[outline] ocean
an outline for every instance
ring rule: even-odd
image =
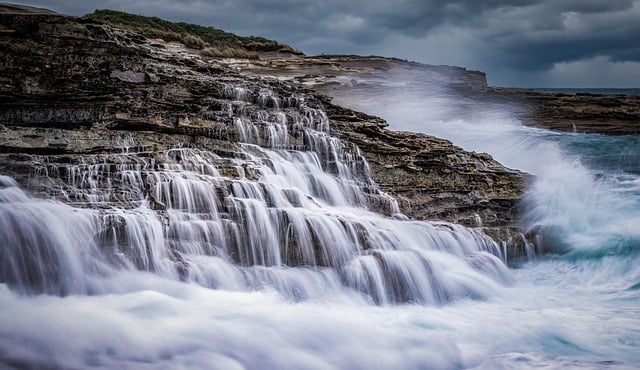
[[[174,276],[164,264],[168,232],[145,205],[133,210],[106,210],[76,209],[56,201],[36,199],[6,177],[0,177],[0,224],[14,226],[0,230],[6,283],[0,284],[0,359],[6,367],[137,369],[580,369],[635,369],[640,361],[640,136],[611,137],[593,134],[559,133],[522,125],[505,105],[479,106],[461,97],[415,83],[412,75],[381,75],[337,97],[337,102],[387,119],[391,129],[423,132],[448,139],[467,150],[489,153],[506,166],[536,175],[525,198],[525,228],[546,230],[554,238],[542,241],[548,253],[507,266],[488,241],[465,229],[441,223],[423,223],[383,217],[358,206],[360,179],[353,177],[347,157],[331,157],[338,166],[332,173],[321,167],[318,154],[266,149],[247,143],[242,154],[253,159],[263,181],[256,184],[248,180],[234,182],[227,200],[242,218],[237,230],[251,232],[253,236],[240,245],[240,263],[219,251],[206,254],[199,249],[213,247],[227,223],[218,221],[210,185],[231,181],[207,164],[207,154],[178,148],[169,154],[182,161],[164,169],[157,184],[158,200],[166,196],[170,222],[176,223],[169,241],[185,252],[194,274],[187,277]],[[295,268],[280,257],[278,218],[284,211],[290,221],[286,232],[296,233],[302,242],[309,231],[326,250],[327,266],[303,265]],[[132,226],[126,236],[110,238],[118,264],[102,257],[95,243],[97,224],[115,216]],[[341,144],[327,139],[321,112],[315,112],[312,135],[322,155],[336,154]],[[375,253],[359,255],[345,225],[367,231]],[[35,263],[26,275],[7,276],[6,271],[21,271],[21,263],[44,260],[50,252],[60,264]],[[151,249],[156,262],[152,267],[142,256]],[[7,246],[19,245],[33,254],[7,250]],[[239,120],[238,127],[253,133],[251,123]],[[142,167],[127,169],[133,183]],[[124,252],[140,257],[130,263]],[[53,282],[46,279],[52,272],[58,278]],[[389,289],[396,282],[403,289]]]

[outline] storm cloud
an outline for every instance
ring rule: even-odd
[[[114,0],[41,0],[13,1],[18,3],[43,7],[67,14],[79,15],[106,8],[211,26],[244,35],[259,35],[292,45],[308,54],[352,54],[393,56],[427,63],[458,65],[487,72],[490,84],[511,86],[640,87],[640,0],[469,0],[451,1],[429,0],[279,0],[140,0],[136,1]]]

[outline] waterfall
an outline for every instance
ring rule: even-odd
[[[38,184],[32,191],[41,198],[32,197],[9,178],[3,176],[0,191],[0,242],[3,246],[1,280],[21,292],[65,294],[102,293],[105,289],[101,279],[127,271],[147,271],[165,278],[196,283],[206,287],[231,290],[273,289],[291,300],[322,299],[338,294],[356,295],[374,304],[408,303],[441,304],[463,297],[480,298],[490,296],[498,287],[509,283],[510,274],[504,265],[500,248],[480,231],[448,223],[413,221],[401,216],[396,201],[377,187],[370,174],[368,164],[356,146],[332,136],[327,115],[320,109],[308,107],[303,97],[283,98],[264,88],[259,90],[229,85],[225,90],[230,105],[226,109],[230,118],[224,130],[233,142],[234,156],[225,156],[184,144],[153,153],[144,150],[133,134],[123,141],[122,152],[78,157],[61,164],[52,156],[41,158],[32,180]]]
[[[460,115],[460,96],[455,101],[439,94],[440,106],[419,89],[385,89],[359,100],[374,102],[387,112],[390,124],[416,125],[446,135],[468,149],[487,151],[501,160],[539,175],[527,204],[532,223],[558,227],[570,253],[540,257],[511,270],[506,269],[498,246],[480,231],[444,222],[418,222],[402,216],[393,198],[379,191],[358,148],[334,136],[325,114],[294,95],[285,100],[274,92],[229,84],[217,126],[200,129],[196,141],[185,135],[183,144],[150,151],[139,133],[121,133],[121,151],[100,154],[34,156],[30,173],[0,179],[0,368],[58,368],[323,369],[401,368],[406,369],[582,368],[635,369],[640,363],[640,287],[638,256],[638,137],[561,134],[525,127],[490,112]]]

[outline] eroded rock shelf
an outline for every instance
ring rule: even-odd
[[[488,155],[464,151],[445,140],[422,134],[388,131],[384,120],[332,104],[329,98],[310,89],[298,81],[283,81],[238,70],[234,64],[205,58],[186,48],[147,39],[136,34],[81,19],[48,14],[0,14],[0,65],[0,172],[13,177],[23,186],[44,197],[54,196],[63,201],[82,206],[81,197],[70,183],[74,177],[61,169],[73,164],[117,163],[117,153],[134,153],[143,166],[147,157],[156,167],[165,163],[167,150],[178,147],[191,147],[217,154],[217,169],[229,176],[251,176],[252,160],[245,160],[237,145],[249,139],[238,127],[237,116],[266,119],[280,111],[286,115],[306,114],[300,106],[325,112],[329,121],[331,135],[357,146],[368,163],[372,178],[382,191],[396,197],[402,213],[414,219],[451,221],[469,226],[483,226],[496,240],[509,243],[511,257],[524,254],[518,234],[519,203],[525,190],[526,175],[503,167]],[[147,194],[132,194],[125,184],[112,181],[105,207],[151,196]],[[293,149],[308,145],[300,128],[289,126],[288,144]],[[473,72],[468,86],[482,88],[484,75]],[[103,180],[95,183],[97,193],[106,192]],[[389,213],[387,201],[381,201],[379,212]],[[239,175],[238,166],[246,169]],[[271,146],[258,140],[259,145]]]

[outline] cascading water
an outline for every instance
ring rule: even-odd
[[[70,164],[44,164],[36,171],[42,184],[55,177],[62,185],[48,187],[45,192],[79,208],[74,208],[57,202],[30,198],[8,179],[3,181],[2,196],[3,262],[2,280],[19,291],[63,294],[104,293],[99,277],[117,274],[119,270],[148,270],[164,278],[196,282],[207,287],[237,290],[274,289],[289,299],[325,298],[347,291],[379,304],[407,302],[439,304],[461,297],[485,297],[510,278],[499,258],[501,253],[493,241],[477,231],[450,224],[397,220],[371,212],[369,202],[375,198],[376,208],[389,215],[399,213],[395,200],[379,191],[371,179],[367,164],[356,147],[329,135],[328,119],[321,110],[306,107],[302,99],[285,101],[263,88],[255,95],[243,88],[229,88],[227,93],[232,100],[233,131],[239,140],[234,158],[224,158],[211,152],[185,147],[171,148],[154,157],[137,151],[134,139],[125,140],[122,154],[99,155]],[[263,109],[250,114],[246,105],[258,105]]]
[[[377,90],[351,91],[354,100],[343,102],[388,119],[392,126],[446,136],[466,148],[487,151],[508,165],[535,173],[539,178],[530,194],[529,222],[537,227],[556,230],[566,250],[581,250],[574,237],[585,234],[596,249],[609,230],[627,231],[630,252],[621,256],[610,248],[603,258],[557,257],[528,264],[512,272],[505,268],[495,243],[476,230],[441,222],[419,222],[402,219],[394,200],[377,189],[356,147],[329,136],[329,123],[322,111],[308,108],[302,99],[280,97],[268,90],[256,91],[230,86],[226,135],[238,141],[233,147],[233,157],[182,145],[152,155],[137,146],[134,137],[123,139],[123,153],[98,155],[62,165],[44,161],[32,178],[38,184],[29,195],[10,178],[0,176],[0,243],[2,247],[0,298],[0,358],[7,366],[42,368],[200,368],[355,369],[534,368],[632,368],[640,362],[636,349],[640,343],[637,269],[632,224],[637,207],[622,200],[637,200],[637,173],[622,167],[612,172],[608,163],[590,162],[581,149],[581,138],[522,127],[498,109],[467,115],[457,100],[435,99],[422,88],[384,79]],[[576,195],[594,201],[574,208]],[[597,190],[614,182],[616,192]],[[566,181],[566,171],[582,178]],[[599,229],[588,228],[609,221]]]

